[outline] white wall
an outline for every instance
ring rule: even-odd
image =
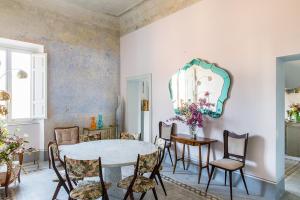
[[[172,107],[168,91],[168,82],[172,74],[190,60],[197,57],[216,63],[231,73],[233,81],[230,97],[226,104],[224,114],[220,119],[208,121],[204,130],[204,135],[222,141],[222,130],[227,129],[240,133],[250,132],[250,139],[248,153],[247,173],[272,182],[278,182],[283,175],[283,170],[277,170],[276,161],[276,57],[285,55],[296,54],[300,52],[300,27],[294,25],[300,22],[300,0],[251,0],[246,1],[234,0],[204,0],[194,5],[127,35],[121,37],[121,95],[126,98],[126,77],[148,73],[152,73],[153,111],[153,133],[158,133],[158,121],[169,119],[173,114]],[[214,146],[217,151],[217,157],[221,156],[223,146],[219,144]]]
[[[43,135],[44,131],[43,127],[44,125],[43,121],[39,122],[38,121],[36,122],[30,123],[16,124],[12,124],[8,126],[9,131],[10,133],[14,133],[16,129],[20,129],[20,131],[15,134],[23,138],[26,133],[27,136],[29,136],[24,139],[29,142],[26,145],[25,143],[26,148],[33,147],[39,150],[43,150],[44,148],[44,139]]]

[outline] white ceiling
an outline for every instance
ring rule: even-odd
[[[146,0],[60,0],[66,2],[70,4],[73,4],[91,11],[98,12],[100,12],[114,16],[119,16],[123,14],[129,10]]]

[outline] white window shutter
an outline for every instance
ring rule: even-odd
[[[47,117],[47,54],[43,53],[38,53],[40,54],[32,54],[32,118],[35,119],[46,119]]]

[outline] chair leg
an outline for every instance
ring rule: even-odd
[[[156,189],[154,188],[152,189],[153,193],[153,194],[155,198],[155,200],[158,200],[157,193],[156,194]]]
[[[183,169],[186,170],[185,165],[185,144],[183,144],[183,148],[182,157]]]
[[[157,185],[159,184],[157,180],[156,176],[154,176],[154,179]]]
[[[140,200],[141,200],[145,197],[146,193],[145,191],[144,194],[143,192],[140,198]]]
[[[210,174],[208,183],[206,189],[206,193],[208,191],[209,185],[214,172],[215,166],[212,166],[211,173]]]
[[[243,182],[247,193],[247,195],[249,195],[246,183],[244,176],[244,174],[242,169],[240,169],[240,173],[242,177]]]
[[[172,166],[174,165],[173,162],[170,150],[170,147],[167,148],[168,152],[171,162]]]
[[[226,187],[227,177],[227,170],[225,170],[225,185]]]
[[[230,185],[230,199],[232,200],[232,171],[229,171]]]
[[[48,159],[49,169],[51,169],[51,164],[50,159]]]
[[[130,198],[130,200],[134,200],[133,192],[131,192],[129,196]]]
[[[158,171],[157,175],[161,185],[165,194],[166,197],[167,195],[166,190],[161,177],[160,173]]]
[[[130,194],[132,192],[129,190],[128,189],[123,199],[124,200],[126,200]]]
[[[5,196],[8,197],[8,185],[5,185]]]
[[[64,181],[63,183],[62,181],[62,185],[65,190],[67,193],[68,195],[70,193],[69,189]]]
[[[19,184],[21,181],[20,176],[22,175],[20,174],[21,170],[18,175],[18,180]]]
[[[53,196],[52,199],[53,200],[55,200],[56,199],[58,194],[60,190],[62,185],[61,181],[60,181],[57,186]]]

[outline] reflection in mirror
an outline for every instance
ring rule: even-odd
[[[170,81],[169,86],[171,99],[176,113],[179,114],[179,108],[185,103],[194,103],[199,101],[199,99],[205,99],[209,103],[213,105],[206,109],[205,106],[202,114],[207,114],[215,118],[219,117],[222,113],[224,101],[227,99],[227,95],[230,85],[230,77],[226,71],[212,64],[207,63],[199,59],[194,59],[183,68],[173,75]]]

